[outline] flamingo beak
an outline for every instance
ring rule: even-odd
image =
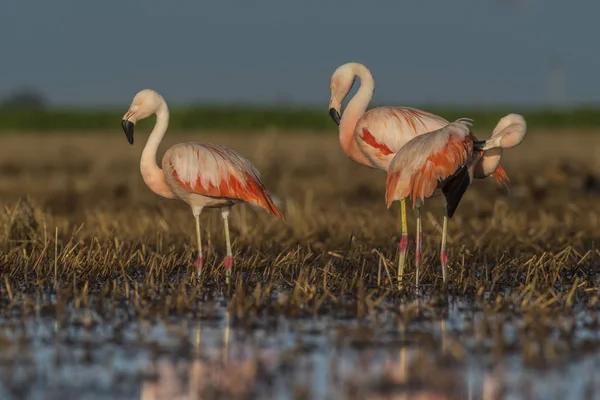
[[[121,125],[124,132],[129,143],[132,144],[134,143],[134,130],[135,124],[127,119],[123,119]]]
[[[338,126],[340,125],[341,117],[341,116],[338,110],[332,107],[332,108],[329,109],[329,114],[332,119]]]
[[[472,143],[474,144],[474,149],[477,150],[485,150],[486,142],[486,140],[480,140],[482,141],[476,140]]]

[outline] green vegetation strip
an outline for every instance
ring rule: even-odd
[[[319,109],[290,108],[286,109],[238,107],[200,107],[175,109],[171,111],[170,129],[182,131],[191,130],[224,130],[236,132],[266,130],[264,129],[293,130],[334,131],[335,126],[329,117],[327,108]],[[125,110],[75,110],[57,109],[37,110],[15,109],[0,109],[0,131],[35,131],[39,132],[66,131],[94,131],[120,129],[120,122]],[[464,109],[441,109],[422,107],[451,121],[460,117],[469,117],[475,120],[475,128],[492,129],[502,116],[510,112],[519,112],[525,116],[530,129],[545,128],[592,128],[600,126],[600,108],[583,108],[568,110],[524,110],[517,107],[502,110]],[[146,128],[153,124],[152,120],[141,122],[141,127]]]

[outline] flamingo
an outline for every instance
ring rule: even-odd
[[[474,177],[482,179],[496,170],[503,150],[517,146],[523,141],[526,133],[526,124],[524,118],[517,114],[509,114],[500,120],[490,139],[486,141],[477,141],[470,128],[472,123],[471,119],[461,118],[440,129],[418,136],[406,143],[394,156],[389,166],[386,182],[386,202],[388,209],[395,200],[403,201],[409,197],[417,214],[416,271],[416,283],[418,291],[422,235],[420,208],[426,198],[431,197],[437,190],[441,190],[445,204],[445,214],[443,219],[440,258],[444,285],[447,280],[447,270],[448,258],[446,252],[446,244],[448,219],[452,217],[463,195]],[[483,160],[486,151],[490,152],[487,160]]]
[[[228,284],[233,261],[228,220],[231,208],[236,203],[245,202],[263,208],[269,213],[284,220],[283,216],[271,198],[257,170],[247,159],[230,149],[214,144],[193,142],[176,144],[167,150],[162,159],[162,170],[156,163],[157,150],[167,130],[169,119],[169,112],[167,104],[163,97],[154,90],[146,89],[137,93],[122,120],[122,128],[130,144],[134,142],[134,128],[137,121],[156,114],[156,122],[142,153],[140,165],[141,174],[146,185],[155,193],[165,198],[182,200],[190,206],[195,219],[198,253],[196,264],[198,279],[201,274],[203,263],[200,223],[200,215],[204,208],[220,208],[224,224],[226,247],[226,255],[223,262],[226,270],[226,281]]]
[[[335,70],[330,82],[331,96],[329,106],[329,115],[339,127],[339,138],[342,149],[350,159],[366,167],[387,171],[394,156],[406,143],[415,137],[444,127],[450,123],[443,118],[425,111],[407,107],[379,107],[366,111],[374,92],[374,80],[368,68],[361,63],[351,62],[342,65]],[[508,182],[508,176],[499,164],[501,153],[496,152],[492,155],[484,154],[477,169],[486,168],[487,175],[482,173],[476,174],[476,178],[492,175],[499,183]],[[403,274],[408,243],[408,234],[405,199],[401,199],[401,239],[399,243],[398,279],[399,285]],[[341,105],[354,83],[357,76],[360,80],[360,87],[341,115]]]

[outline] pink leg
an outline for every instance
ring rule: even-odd
[[[398,257],[398,290],[401,290],[404,272],[404,266],[405,268],[407,250],[409,242],[408,239],[408,234],[404,231],[401,236],[401,240],[398,244],[399,253]]]
[[[230,284],[231,269],[233,262],[231,246],[228,218],[230,210],[230,208],[226,207],[221,210],[224,223],[225,234],[226,238],[226,247],[227,251],[226,256],[224,260],[224,264],[226,273],[226,284]]]
[[[423,237],[422,232],[419,232],[417,242],[418,243],[416,251],[416,262],[420,265],[422,259],[422,255],[421,253]]]
[[[406,261],[407,249],[409,244],[408,239],[408,232],[406,210],[406,202],[404,198],[401,202],[400,219],[401,217],[401,231],[402,229],[401,239],[398,245],[399,250],[398,269],[398,290],[402,290],[402,285]]]
[[[195,264],[196,268],[196,276],[198,280],[200,280],[203,264],[202,246],[201,241],[201,233],[199,217],[199,213],[195,215],[196,227],[197,240],[198,252],[198,257]]]
[[[406,234],[402,234],[401,239],[398,245],[398,247],[401,252],[405,252],[407,250],[409,242],[408,239],[408,235]]]
[[[444,215],[442,231],[442,236],[440,254],[440,259],[442,270],[443,284],[446,285],[447,283],[447,271],[448,259],[446,251],[447,231],[448,217]]]
[[[233,259],[231,255],[227,255],[224,260],[224,264],[226,272],[229,276],[233,262]]]
[[[417,208],[416,229],[417,229],[416,238],[415,265],[416,263],[416,288],[417,294],[419,291],[420,268],[422,253],[422,230],[421,215],[420,208]]]
[[[443,270],[447,269],[448,262],[449,260],[445,250],[441,250],[440,254],[440,258],[442,265]]]

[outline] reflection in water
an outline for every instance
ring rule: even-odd
[[[250,360],[241,362],[227,361],[228,362],[195,360],[190,363],[185,362],[181,367],[172,360],[164,359],[154,363],[153,368],[158,379],[151,381],[144,381],[142,389],[140,399],[145,400],[178,399],[185,400],[199,399],[207,396],[219,394],[233,396],[240,396],[250,393],[253,388],[257,372],[256,363]]]
[[[313,398],[386,399],[408,400],[413,399],[429,400],[468,399],[496,400],[501,398],[500,369],[470,373],[471,368],[452,354],[448,340],[448,321],[442,320],[427,328],[427,332],[418,332],[417,338],[402,324],[398,325],[396,342],[400,350],[394,353],[387,351],[382,344],[372,346],[358,341],[358,337],[370,333],[359,327],[346,327],[347,343],[338,343],[313,341],[304,335],[295,336],[291,331],[283,332],[278,348],[262,347],[259,342],[243,340],[243,332],[232,329],[227,314],[220,328],[203,328],[200,322],[192,331],[194,348],[192,356],[188,361],[167,356],[148,362],[140,396],[141,400],[175,399],[186,400],[217,397],[230,398],[244,397],[279,398],[295,398],[297,394]],[[308,322],[297,331],[320,335],[327,334]],[[314,376],[315,369],[323,375],[319,379]],[[320,360],[328,362],[319,368]],[[325,387],[318,387],[319,381]]]
[[[431,399],[473,399],[494,400],[508,397],[516,399],[594,399],[600,393],[596,376],[600,360],[600,354],[589,345],[581,357],[569,360],[559,368],[526,368],[520,351],[509,353],[492,359],[490,332],[477,330],[482,318],[449,310],[447,317],[441,319],[423,318],[408,323],[386,315],[378,321],[339,320],[319,317],[303,319],[265,318],[263,323],[248,326],[232,319],[224,307],[219,315],[208,318],[124,319],[120,325],[112,325],[92,312],[85,318],[96,319],[96,323],[86,324],[77,323],[77,311],[67,310],[64,319],[53,316],[27,319],[0,319],[0,399],[106,398],[147,400],[254,397],[258,398]],[[589,330],[576,333],[590,344],[600,339],[600,332]],[[127,315],[125,308],[110,314],[112,319]],[[505,325],[502,331],[515,337]]]
[[[229,312],[225,311],[225,322],[222,328],[223,336],[222,343],[215,347],[203,348],[201,323],[197,324],[195,331],[194,354],[191,360],[179,361],[165,358],[149,362],[145,369],[147,373],[155,378],[143,381],[140,398],[142,400],[159,400],[163,399],[186,400],[200,399],[208,395],[225,394],[231,396],[240,396],[250,393],[254,386],[258,369],[258,357],[252,353],[252,349],[241,347],[240,357],[229,357],[230,335],[230,321]]]

